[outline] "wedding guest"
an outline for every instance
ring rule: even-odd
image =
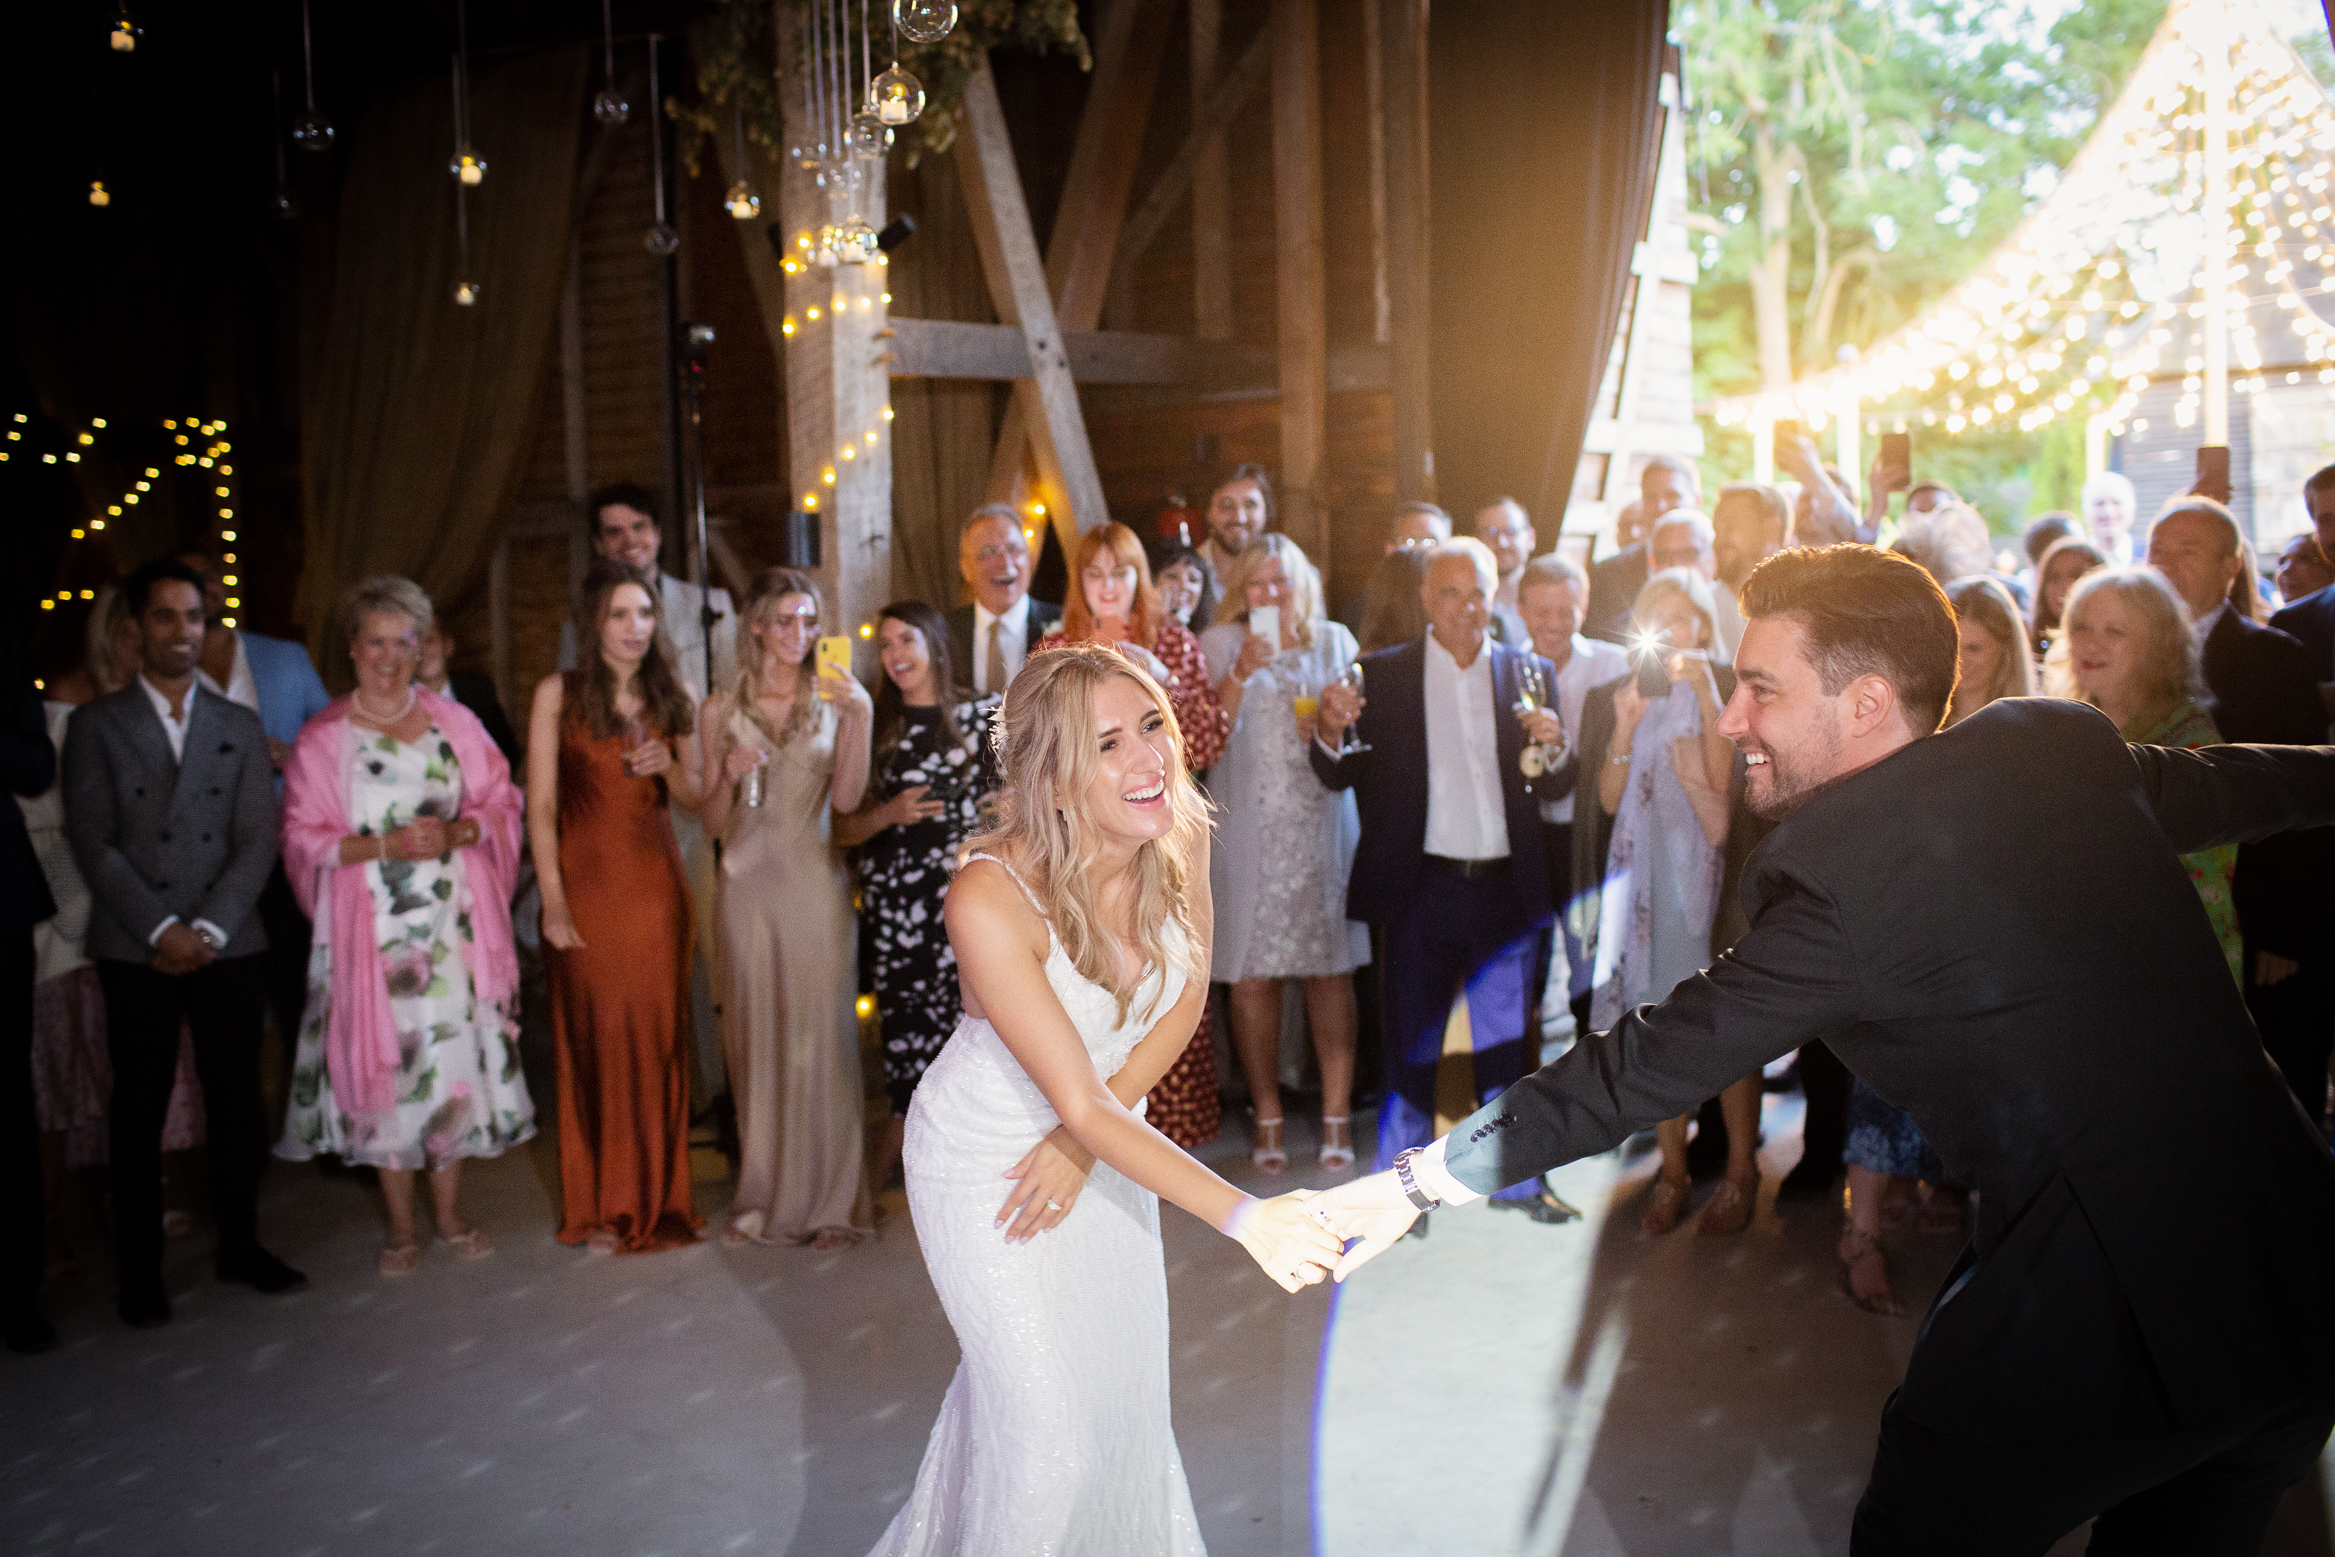
[[[1111,645],[1143,667],[1166,691],[1177,716],[1187,770],[1198,775],[1214,765],[1224,749],[1228,724],[1196,637],[1167,618],[1150,580],[1147,560],[1133,531],[1113,521],[1086,531],[1080,538],[1071,563],[1072,586],[1060,629],[1041,642],[1041,649],[1072,643],[1099,642]],[[1197,1035],[1148,1095],[1147,1120],[1170,1139],[1188,1150],[1216,1139],[1221,1123],[1221,1101],[1215,1064],[1213,1014],[1205,1005]],[[1226,486],[1256,485],[1264,480],[1259,470],[1253,476],[1239,475]]]
[[[2230,597],[2251,579],[2243,533],[2226,506],[2185,494],[2160,513],[2148,535],[2148,564],[2166,578],[2188,609],[2213,725],[2225,741],[2243,744],[2305,744],[2323,739],[2325,715],[2318,688],[2320,669],[2312,652],[2287,634],[2251,619]],[[2328,1060],[2335,1038],[2335,910],[2326,886],[2335,872],[2335,830],[2297,831],[2239,847],[2231,886],[2243,948],[2241,981],[2258,1031],[2308,1116],[2319,1121],[2326,1113]]]
[[[1628,672],[1628,653],[1618,645],[1588,638],[1579,632],[1589,588],[1586,572],[1572,560],[1550,554],[1529,562],[1520,585],[1520,612],[1530,633],[1532,650],[1554,667],[1554,701],[1564,733],[1565,753],[1540,801],[1543,846],[1557,922],[1541,954],[1534,982],[1536,1010],[1554,971],[1556,950],[1562,947],[1568,974],[1568,1001],[1574,1016],[1576,1037],[1589,1033],[1590,962],[1565,907],[1573,898],[1573,831],[1579,785],[1578,742],[1584,706],[1590,690]],[[1550,799],[1547,790],[1562,791]]]
[[[1715,528],[1710,518],[1693,509],[1680,509],[1667,514],[1647,536],[1649,564],[1655,572],[1682,569],[1693,572],[1712,585],[1719,580]],[[1710,650],[1715,660],[1729,662],[1743,630],[1743,619],[1730,590],[1711,589],[1716,629]]]
[[[1278,1076],[1283,980],[1300,981],[1319,1065],[1323,1096],[1318,1161],[1326,1169],[1349,1167],[1354,1159],[1351,1108],[1357,1016],[1353,971],[1370,960],[1367,930],[1344,916],[1347,886],[1359,825],[1351,793],[1325,790],[1309,769],[1313,716],[1297,700],[1315,701],[1357,658],[1354,636],[1324,615],[1319,573],[1289,537],[1269,533],[1252,542],[1225,574],[1227,597],[1200,645],[1233,730],[1210,781],[1218,812],[1210,875],[1215,917],[1212,979],[1230,985],[1234,1043],[1249,1085],[1256,1119],[1251,1159],[1268,1173],[1284,1170],[1288,1160]],[[1272,637],[1261,634],[1254,613],[1269,609],[1277,616]]]
[[[2276,574],[2276,584],[2283,605],[2291,605],[2335,582],[2335,564],[2329,563],[2314,533],[2305,530],[2291,538],[2281,552]]]
[[[171,1309],[161,1278],[160,1140],[184,1022],[191,1028],[205,1105],[219,1277],[271,1294],[298,1290],[307,1279],[259,1245],[256,1221],[257,1180],[267,1143],[257,1075],[266,943],[256,904],[277,857],[277,810],[264,726],[256,714],[196,684],[205,620],[201,577],[177,559],[160,559],[133,571],[122,591],[141,632],[142,670],[132,683],[79,709],[70,723],[64,755],[66,831],[93,898],[87,950],[99,966],[114,1082],[110,1104],[110,1163],[120,1275],[119,1315],[134,1328],[167,1323]]]
[[[1650,577],[1633,611],[1633,634],[1641,641],[1658,637],[1667,693],[1654,701],[1640,694],[1635,670],[1590,692],[1583,708],[1581,749],[1583,781],[1594,786],[1597,822],[1574,830],[1576,882],[1599,884],[1594,893],[1576,888],[1592,982],[1590,1026],[1603,1032],[1629,1008],[1666,998],[1674,985],[1705,967],[1724,865],[1734,748],[1715,727],[1734,686],[1733,674],[1711,657],[1718,623],[1708,580],[1699,571],[1674,567]],[[1757,1198],[1756,1152],[1760,1078],[1755,1072],[1722,1092],[1728,1150],[1726,1177],[1697,1218],[1700,1233],[1727,1235],[1748,1226]],[[1689,1114],[1658,1125],[1661,1166],[1639,1226],[1650,1235],[1668,1232],[1684,1217],[1692,1187],[1686,1157]]]
[[[1584,632],[1589,636],[1618,643],[1624,640],[1633,603],[1651,571],[1643,539],[1664,516],[1676,509],[1701,507],[1700,476],[1691,461],[1676,455],[1650,455],[1640,472],[1640,499],[1616,518],[1615,553],[1591,566],[1591,598]]]
[[[437,1238],[464,1261],[485,1258],[493,1241],[459,1212],[460,1165],[466,1158],[491,1158],[535,1135],[534,1107],[517,1056],[518,965],[508,909],[522,846],[522,799],[500,752],[475,714],[416,679],[421,642],[434,630],[433,604],[418,586],[402,578],[375,576],[351,588],[339,602],[357,687],[308,723],[285,770],[283,848],[294,890],[314,923],[307,1013],[299,1032],[289,1111],[277,1154],[295,1161],[326,1153],[377,1169],[390,1230],[377,1264],[383,1276],[411,1274],[422,1256],[414,1212],[417,1172],[428,1172]]]
[[[876,640],[883,677],[875,695],[870,784],[862,808],[836,819],[836,841],[856,850],[869,983],[876,997],[891,1115],[869,1175],[872,1189],[882,1189],[899,1159],[906,1117],[917,1084],[956,1026],[962,1010],[954,950],[945,935],[941,917],[958,848],[982,822],[984,800],[995,788],[995,766],[988,738],[1002,697],[973,695],[957,680],[944,620],[922,601],[897,601],[878,613]]]
[[[2080,536],[2071,535],[2049,545],[2037,567],[2037,578],[2030,618],[2029,644],[2036,659],[2041,661],[2060,631],[2067,595],[2077,580],[2094,570],[2108,565],[2108,558],[2093,542]]]
[[[2079,503],[2091,539],[2111,564],[2122,566],[2145,559],[2145,535],[2134,534],[2137,511],[2135,487],[2129,478],[2116,471],[2101,471],[2084,482]]]
[[[2076,698],[2102,710],[2131,744],[2185,748],[2219,744],[2225,739],[2208,707],[2197,647],[2181,598],[2154,569],[2109,567],[2085,575],[2070,592],[2065,606],[2065,629],[2046,660],[2046,690],[2053,696]],[[2226,845],[2182,856],[2235,981],[2243,988],[2242,941],[2232,886],[2238,848]]]
[[[1432,548],[1406,547],[1388,551],[1373,571],[1357,627],[1360,652],[1366,654],[1420,640],[1428,630],[1428,617],[1421,600],[1426,576],[1426,560]]]
[[[1382,544],[1382,556],[1389,557],[1406,550],[1423,553],[1452,538],[1452,522],[1449,514],[1437,505],[1419,499],[1398,503],[1388,521]],[[1375,596],[1368,592],[1348,600],[1336,618],[1360,635]],[[1415,610],[1417,579],[1404,580],[1395,592],[1412,603],[1410,609]],[[1399,636],[1404,641],[1420,636],[1425,630],[1424,618]]]
[[[1714,581],[1724,585],[1728,598],[1742,588],[1756,564],[1793,543],[1792,506],[1777,487],[1766,483],[1734,482],[1721,487],[1709,518],[1713,529]]]
[[[2052,545],[2064,538],[2081,535],[2080,522],[2074,514],[2064,511],[2050,511],[2030,519],[2022,531],[2022,551],[2026,563],[2016,579],[2024,593],[2022,598],[2031,604],[2042,559]]]
[[[1526,744],[1562,745],[1557,717],[1545,707],[1519,714],[1526,655],[1488,639],[1489,606],[1497,581],[1493,557],[1480,541],[1463,537],[1429,553],[1421,602],[1431,624],[1423,637],[1365,658],[1367,696],[1342,682],[1323,688],[1310,761],[1326,789],[1355,789],[1361,825],[1346,901],[1347,917],[1384,927],[1385,1090],[1375,1148],[1381,1166],[1432,1136],[1436,1079],[1456,992],[1465,991],[1475,1094],[1490,1097],[1535,1067],[1540,1048],[1530,989],[1538,944],[1552,917],[1548,878],[1539,843],[1539,804],[1523,760]],[[1503,1189],[1493,1200],[1550,1225],[1578,1216],[1535,1179]],[[1545,688],[1554,672],[1537,660],[1535,670]]]
[[[476,717],[514,775],[519,772],[522,758],[519,740],[504,709],[493,678],[482,672],[451,669],[450,662],[456,651],[455,640],[440,621],[422,635],[416,669],[416,680],[429,691],[454,701]]]
[[[1196,550],[1188,545],[1170,545],[1153,557],[1153,575],[1163,606],[1176,622],[1197,634],[1212,616],[1214,603],[1205,566]]]
[[[708,700],[700,723],[707,829],[722,842],[718,917],[725,974],[723,1021],[741,1147],[738,1185],[723,1243],[810,1242],[822,1251],[844,1248],[873,1232],[862,1158],[863,1104],[856,1011],[856,934],[849,877],[834,833],[834,818],[857,808],[867,786],[872,705],[863,686],[845,670],[811,664],[824,604],[815,580],[796,569],[770,568],[757,575],[746,605],[738,682]]]
[[[2322,705],[2329,717],[2335,718],[2335,594],[2324,588],[2303,596],[2289,595],[2287,605],[2273,616],[2269,625],[2297,639],[2304,646],[2317,681]],[[2335,558],[2335,464],[2319,469],[2304,482],[2302,496],[2312,519],[2320,559]]]
[[[959,572],[973,599],[949,612],[952,662],[965,667],[969,685],[978,693],[1002,695],[1038,641],[1060,621],[1060,608],[1029,596],[1033,565],[1029,543],[1018,512],[1006,504],[988,504],[974,511],[960,537]]]
[[[693,807],[700,802],[694,706],[659,633],[661,602],[649,574],[603,558],[585,574],[580,613],[593,654],[582,667],[543,678],[533,698],[528,741],[527,830],[540,891],[554,1042],[562,1206],[559,1241],[601,1253],[642,1252],[693,1243],[701,1220],[693,1211],[689,1163],[687,1022],[692,922],[669,803]]]
[[[51,681],[47,691],[56,699],[77,707],[126,685],[136,674],[142,659],[142,635],[117,582],[99,586],[86,626],[82,662]]]
[[[1848,1185],[1847,1212],[1835,1253],[1850,1297],[1870,1313],[1901,1314],[1880,1241],[1894,1207],[1921,1185],[1929,1188],[1918,1218],[1923,1231],[1960,1232],[1968,1193],[1950,1180],[1938,1156],[1910,1115],[1888,1103],[1859,1079],[1851,1087],[1845,1157]],[[1945,723],[1949,728],[2001,698],[2035,696],[2037,685],[2024,622],[2013,599],[1998,579],[1974,576],[1946,587],[1957,622],[1959,665]]]
[[[1955,501],[1919,513],[1910,509],[1892,549],[1912,559],[1935,579],[1941,588],[1957,579],[1988,573],[1993,561],[1990,535],[1982,517],[1966,505]]]
[[[238,577],[227,562],[199,548],[176,554],[203,577],[206,630],[197,672],[205,689],[258,713],[267,733],[267,746],[281,801],[283,773],[301,729],[326,706],[330,698],[304,643],[257,634],[229,624],[228,599]],[[288,1067],[305,1004],[307,951],[312,930],[280,859],[259,899],[260,922],[268,940],[264,958],[269,1004],[279,1035],[279,1065]]]
[[[1478,512],[1474,521],[1474,534],[1493,551],[1501,582],[1495,599],[1494,621],[1501,641],[1522,648],[1528,641],[1525,627],[1517,612],[1517,595],[1525,564],[1531,560],[1537,545],[1537,533],[1525,509],[1512,496],[1497,497]]]
[[[34,997],[38,960],[34,931],[56,911],[24,815],[14,806],[0,806],[0,1243],[0,1344],[21,1355],[45,1352],[56,1346],[56,1331],[40,1310],[39,1297],[46,1246],[43,1175],[38,1139],[32,1069]],[[52,787],[57,760],[29,663],[24,627],[12,611],[0,621],[0,778],[18,798],[40,795]]]
[[[1212,487],[1207,514],[1208,534],[1196,549],[1207,567],[1217,604],[1226,600],[1222,581],[1229,567],[1252,540],[1272,527],[1276,516],[1270,479],[1263,465],[1243,461]]]

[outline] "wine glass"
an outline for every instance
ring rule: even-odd
[[[1348,664],[1341,672],[1337,683],[1347,688],[1358,698],[1364,696],[1365,674],[1361,662],[1357,660]],[[1356,739],[1355,725],[1349,725],[1344,733],[1344,743],[1339,750],[1341,755],[1371,751],[1371,746]]]

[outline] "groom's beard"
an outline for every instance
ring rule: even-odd
[[[1788,753],[1761,746],[1747,748],[1767,757],[1767,763],[1750,767],[1746,777],[1746,804],[1753,813],[1770,821],[1782,819],[1828,785],[1841,766],[1842,741],[1837,729],[1829,727]]]

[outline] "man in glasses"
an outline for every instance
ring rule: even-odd
[[[978,693],[1003,693],[1037,642],[1060,621],[1060,607],[1029,598],[1034,559],[1019,513],[1007,504],[987,504],[974,511],[961,533],[959,567],[972,599],[947,613],[955,675]]]

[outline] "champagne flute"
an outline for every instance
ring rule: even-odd
[[[1357,660],[1348,664],[1339,675],[1337,683],[1352,691],[1358,699],[1364,695],[1365,675],[1361,662]],[[1372,747],[1355,739],[1355,726],[1349,725],[1344,736],[1344,743],[1340,749],[1340,755],[1370,751]]]

